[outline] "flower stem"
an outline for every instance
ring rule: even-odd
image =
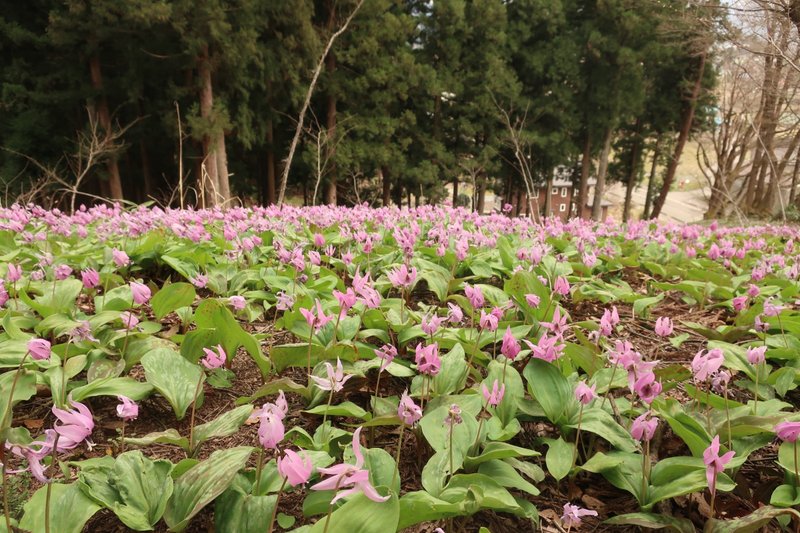
[[[259,453],[256,470],[256,474],[255,483],[253,488],[253,492],[257,495],[259,493],[261,477],[263,468],[264,454],[264,450],[261,446]]]
[[[192,403],[192,407],[190,419],[189,451],[189,455],[194,455],[194,438],[193,434],[194,430],[196,409],[196,405],[201,389],[203,383],[204,373],[201,373],[200,377],[197,384],[194,395],[194,399]]]
[[[50,533],[50,510],[51,496],[53,480],[51,478],[47,484],[45,506],[45,533]],[[57,447],[60,434],[56,432],[52,450],[52,456],[51,467],[54,468],[57,462]]]
[[[400,431],[396,453],[395,460],[397,467],[393,473],[392,481],[389,487],[391,489],[393,486],[397,476],[400,466],[400,460],[403,440],[405,427],[405,423],[401,422]],[[399,495],[399,489],[398,491],[398,497]]]
[[[5,444],[0,445],[0,468],[2,468],[2,477],[3,499],[4,513],[6,528],[9,533],[12,532],[11,524],[10,511],[8,497],[9,486],[8,485],[8,478],[6,469],[5,454]]]
[[[617,371],[618,364],[616,362],[612,368],[612,371],[607,391],[603,398],[600,408],[603,408],[606,401],[610,395],[616,371]]]
[[[308,340],[307,361],[307,373],[308,379],[307,385],[310,386],[311,380],[311,353],[312,343],[313,327],[310,327],[310,331]]]
[[[794,450],[793,448],[794,456],[794,465],[795,483],[800,484],[800,474],[798,474],[798,445],[796,440],[793,444]]]
[[[323,531],[323,533],[328,533],[328,529],[332,512],[333,510],[333,505],[332,502],[329,506]],[[339,483],[337,481],[337,484],[334,490],[334,491],[338,491],[339,487]]]
[[[18,380],[20,374],[23,368],[23,365],[28,355],[27,351],[20,362],[13,380],[11,385],[8,403],[4,414],[2,420],[0,420],[0,429],[5,428],[7,422],[10,427],[11,421],[7,419],[11,414],[12,410],[14,393]]]
[[[475,451],[476,454],[478,445],[484,420],[482,416],[480,419],[475,441],[470,449]],[[481,413],[488,410],[488,400],[482,407]]]
[[[760,370],[761,362],[755,365],[755,378],[754,401],[754,409],[753,414],[757,416],[757,410],[759,391],[759,382]]]
[[[451,423],[449,427],[449,444],[448,448],[449,454],[449,471],[448,480],[453,477],[454,472],[453,471],[453,437],[454,423]]]
[[[125,432],[126,422],[124,418],[122,421],[121,437],[120,444],[120,454],[124,453],[125,449]]]
[[[506,370],[508,363],[508,357],[504,357],[504,362],[502,376],[502,385],[505,385]]]
[[[281,496],[287,482],[288,478],[284,478],[281,486],[278,492],[275,504],[273,510],[269,528],[268,533],[273,533],[276,518]]]
[[[68,354],[70,343],[71,341],[66,344],[64,356],[62,362],[62,387],[61,394],[62,392],[61,401],[62,406],[66,406],[67,395],[66,384],[67,386],[66,369],[66,364],[69,356]]]
[[[641,496],[640,505],[644,505],[647,500],[647,490],[650,472],[650,440],[645,440],[642,469],[642,475]]]
[[[728,449],[733,449],[732,444],[731,424],[730,415],[729,405],[728,390],[728,386],[726,382],[724,389],[725,411],[726,417],[726,421],[728,436],[727,443]]]
[[[323,429],[323,437],[326,437],[325,436],[327,415],[331,405],[334,392],[334,388],[331,388],[326,408],[326,410],[323,416],[323,421],[322,425]]]
[[[573,453],[572,464],[572,468],[574,468],[576,464],[578,452],[578,448],[580,441],[581,428],[582,418],[584,408],[584,404],[581,402],[579,413],[576,436],[575,441],[575,447]]]

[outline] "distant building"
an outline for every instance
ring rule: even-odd
[[[573,195],[577,194],[571,180],[562,178],[555,178],[550,187],[546,185],[538,186],[533,194],[533,204],[536,209],[537,205],[541,216],[555,217],[565,221],[574,216],[578,216],[577,206],[573,205]],[[592,206],[594,195],[594,186],[597,180],[590,178],[587,194],[587,202],[581,209],[580,215],[584,218],[591,218]],[[606,200],[601,201],[601,221],[608,217],[608,211],[612,203]],[[545,214],[546,194],[550,194],[550,212]]]

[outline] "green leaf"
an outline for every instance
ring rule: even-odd
[[[66,485],[59,483],[51,483],[50,519],[51,533],[58,530],[58,533],[80,533],[87,522],[101,507],[85,495],[77,483]],[[34,533],[45,533],[45,503],[47,491],[46,485],[38,489],[31,498],[24,506],[24,514],[20,522],[20,529]]]
[[[137,401],[144,399],[152,392],[153,388],[152,384],[139,382],[129,377],[108,377],[95,380],[86,385],[72,389],[71,394],[72,398],[76,401],[81,401],[86,398],[101,396],[126,396],[132,400]]]
[[[249,417],[253,411],[253,407],[248,404],[223,413],[213,420],[209,422],[196,426],[194,430],[194,444],[196,448],[203,442],[209,439],[223,437],[231,435],[237,432],[241,426]]]
[[[770,504],[779,507],[791,507],[800,504],[800,492],[797,487],[789,484],[782,484],[775,489],[771,495]]]
[[[631,452],[636,451],[636,445],[629,433],[621,426],[616,422],[610,413],[597,407],[584,410],[580,425],[581,430],[593,433],[605,439],[616,448],[622,451]],[[574,423],[568,425],[569,428],[578,428],[577,418]]]
[[[539,495],[540,491],[533,485],[527,481],[510,465],[500,460],[491,460],[480,465],[478,469],[478,473],[488,476],[504,487],[521,490],[535,496]]]
[[[309,345],[306,341],[305,343],[300,343],[286,344],[272,347],[270,351],[270,358],[275,368],[276,372],[280,372],[289,366],[304,368],[307,366]],[[325,354],[325,348],[312,342],[311,347],[311,364],[312,370],[317,363],[326,359]]]
[[[227,489],[240,469],[244,467],[253,451],[252,447],[237,447],[235,448],[215,451],[208,459],[199,463],[191,468],[175,480],[173,496],[168,502],[164,515],[164,519],[172,531],[180,532],[186,529],[190,520],[204,507]]]
[[[287,392],[291,391],[299,394],[306,400],[310,400],[310,390],[304,385],[300,385],[289,378],[283,377],[264,384],[254,393],[248,397],[241,397],[236,400],[236,404],[240,405],[244,403],[250,403],[259,398],[277,393],[282,390]]]
[[[400,517],[400,507],[397,497],[394,493],[390,493],[390,498],[384,502],[376,502],[369,499],[364,495],[359,493],[331,514],[327,532],[334,532],[384,533],[397,531]],[[322,533],[325,529],[325,519],[320,519],[308,531],[308,533]]]
[[[651,529],[662,529],[666,528],[676,533],[695,533],[696,529],[691,521],[687,519],[658,514],[646,513],[630,513],[616,516],[604,521],[604,524],[615,525],[631,525]]]
[[[562,479],[568,475],[573,465],[574,453],[575,448],[573,443],[568,443],[561,438],[548,441],[549,448],[545,458],[546,465],[549,472],[557,481]]]
[[[306,413],[319,415],[338,416],[350,417],[364,419],[368,419],[372,417],[368,412],[354,403],[346,401],[339,404],[330,406],[326,405],[320,405],[308,410],[305,410]]]
[[[566,421],[571,419],[578,409],[572,386],[556,366],[540,359],[532,358],[524,369],[523,374],[527,381],[528,391],[541,405],[548,419],[555,424],[559,425]]]
[[[441,396],[458,392],[464,388],[468,374],[468,369],[466,365],[465,353],[461,344],[456,344],[449,352],[441,357],[441,368],[438,374],[432,379],[432,389],[434,394]]]
[[[156,318],[161,319],[169,313],[183,307],[189,306],[193,303],[196,296],[195,288],[191,284],[183,282],[178,282],[166,286],[153,295],[150,303]]]
[[[277,499],[277,494],[263,495],[248,494],[248,490],[252,484],[245,477],[240,475],[230,488],[225,491],[216,501],[214,509],[214,521],[215,529],[222,533],[262,533],[267,530]]]
[[[186,411],[195,399],[195,393],[203,387],[198,387],[198,383],[205,380],[205,375],[202,369],[188,361],[176,352],[168,349],[157,349],[147,354],[142,358],[141,363],[145,370],[146,380],[161,394],[169,401],[179,421],[185,416]],[[198,398],[202,396],[202,391]]]
[[[188,439],[180,435],[176,429],[170,429],[160,432],[153,432],[138,438],[126,437],[124,442],[139,446],[146,446],[158,443],[159,444],[170,444],[179,446],[185,450],[188,451],[189,446]]]
[[[9,403],[14,405],[22,401],[26,401],[36,394],[36,374],[27,370],[23,369],[19,375],[16,385],[14,389],[13,398],[10,398],[12,384],[18,371],[11,371],[0,374],[0,389],[2,392],[0,395],[0,417],[4,416],[9,408]],[[13,417],[10,412],[7,420],[0,420],[0,430],[4,429],[11,421]]]
[[[539,456],[541,453],[529,449],[516,446],[503,442],[489,442],[484,447],[480,455],[476,457],[468,457],[464,463],[469,467],[476,466],[484,462],[499,459],[523,457],[530,457]]]
[[[800,512],[790,508],[777,508],[770,506],[764,506],[754,511],[748,515],[734,520],[709,520],[704,529],[704,533],[753,533],[760,530],[764,526],[777,517],[788,514],[793,516],[796,519],[800,519]]]
[[[170,474],[173,466],[168,460],[159,460],[153,461],[146,457],[139,451],[130,451],[118,456],[112,468],[86,468],[81,471],[80,482],[83,489],[88,495],[113,511],[126,526],[138,531],[149,531],[161,519],[167,503],[173,491],[173,481]]]
[[[418,491],[405,494],[400,500],[400,520],[397,530],[401,531],[411,526],[419,523],[457,516],[461,513],[461,506],[455,503],[446,502],[435,497],[425,491]]]

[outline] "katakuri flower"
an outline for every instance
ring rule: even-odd
[[[589,516],[597,516],[597,512],[593,510],[588,510],[572,504],[566,503],[563,508],[563,514],[561,518],[563,525],[569,528],[576,528],[580,526],[582,522],[582,517]]]
[[[718,474],[724,471],[726,466],[735,455],[735,451],[729,451],[721,456],[719,455],[720,447],[720,442],[719,435],[715,436],[710,445],[703,453],[703,459],[706,466],[706,474],[708,485],[713,494],[715,490],[716,481]]]
[[[521,351],[520,343],[517,341],[512,332],[510,326],[508,326],[502,339],[501,352],[508,359],[514,360]]]
[[[369,480],[369,471],[362,468],[364,464],[364,457],[361,451],[360,439],[361,427],[354,432],[352,443],[354,456],[356,460],[355,464],[342,463],[326,468],[318,468],[319,473],[327,478],[310,487],[313,490],[337,490],[338,492],[331,501],[331,505],[342,498],[361,492],[368,498],[376,502],[383,502],[389,499],[389,496],[382,497],[372,485]],[[343,491],[344,487],[350,487]]]
[[[295,487],[306,484],[310,478],[313,471],[313,466],[311,460],[306,452],[302,452],[302,456],[293,450],[287,449],[282,456],[278,457],[277,462],[277,469],[279,473],[291,486]]]
[[[781,422],[775,426],[775,431],[778,437],[783,441],[795,443],[800,435],[800,422],[792,422],[789,421],[785,422]]]
[[[50,358],[51,354],[51,343],[43,339],[35,338],[28,341],[27,346],[27,350],[33,360],[46,360]]]
[[[211,370],[219,368],[225,364],[226,358],[226,354],[222,346],[223,345],[216,345],[216,352],[208,348],[202,348],[206,356],[202,358],[201,363],[206,369]]]
[[[661,317],[656,320],[655,327],[655,333],[660,336],[665,337],[669,336],[673,333],[674,329],[673,323],[669,317]]]
[[[487,387],[485,383],[482,383],[481,390],[484,398],[488,405],[496,407],[501,403],[505,392],[505,384],[500,385],[497,379],[493,380],[491,392]]]
[[[125,396],[118,396],[118,398],[121,403],[117,405],[116,410],[117,416],[126,421],[135,420],[138,416],[139,408],[136,402]]]
[[[633,422],[631,428],[631,436],[635,439],[641,441],[648,441],[652,440],[658,425],[659,419],[655,417],[650,417],[650,412],[648,411],[637,417]]]
[[[597,397],[596,392],[596,383],[590,387],[587,385],[585,381],[580,381],[576,387],[575,391],[575,395],[579,402],[583,404],[583,405],[587,405],[593,401]]]
[[[399,418],[405,425],[412,426],[418,422],[422,417],[423,413],[421,408],[416,404],[406,391],[404,391],[400,400],[397,413]]]
[[[312,375],[311,377],[320,389],[328,391],[338,392],[342,390],[345,382],[354,376],[344,374],[343,366],[341,360],[337,358],[337,364],[335,370],[331,362],[325,362],[326,377],[321,377]]]

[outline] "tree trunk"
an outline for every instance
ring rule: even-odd
[[[266,172],[266,202],[269,206],[275,204],[276,200],[276,170],[275,161],[274,140],[273,123],[271,119],[267,121],[266,136],[267,149],[266,156],[266,163],[267,167]]]
[[[637,118],[635,137],[631,151],[631,156],[629,172],[626,187],[626,191],[623,212],[623,222],[627,222],[629,220],[632,200],[632,193],[636,183],[636,179],[638,175],[639,162],[641,147],[641,140],[639,136],[640,122]]]
[[[555,171],[550,171],[546,182],[546,186],[544,208],[544,214],[545,218],[552,216],[552,199],[553,177],[553,172]]]
[[[225,135],[223,131],[219,131],[217,134],[216,146],[217,158],[216,156],[217,168],[217,177],[219,184],[219,193],[221,198],[221,202],[226,205],[231,198],[227,161],[227,156],[225,140]]]
[[[583,218],[584,209],[588,202],[588,184],[591,167],[591,138],[589,132],[587,130],[584,142],[581,164],[581,175],[577,200],[577,216]]]
[[[682,152],[688,139],[693,121],[696,106],[700,93],[705,69],[707,52],[703,51],[700,56],[700,63],[697,76],[692,91],[688,105],[684,113],[680,132],[671,158],[668,165],[660,193],[654,203],[651,218],[658,218],[665,202],[675,176]]]
[[[383,165],[379,170],[381,175],[382,185],[382,205],[385,207],[389,207],[391,200],[391,180],[388,165]]]
[[[155,193],[154,188],[153,179],[150,166],[149,154],[144,139],[139,142],[140,148],[140,156],[142,171],[142,175],[144,183],[144,193],[146,199],[150,197]]]
[[[392,193],[393,201],[397,207],[402,207],[403,190],[403,186],[398,179],[394,184]]]
[[[655,184],[658,164],[658,160],[660,156],[662,139],[662,133],[658,133],[652,157],[653,157],[648,183],[644,209],[641,219],[646,220],[650,218],[649,215],[655,190]]]
[[[335,156],[335,136],[337,120],[337,101],[333,86],[333,76],[336,70],[336,59],[333,51],[331,48],[326,59],[326,72],[328,76],[328,85],[326,121],[326,141],[328,153],[329,169],[328,180],[325,197],[327,204],[333,205],[337,205],[337,170],[334,158]],[[336,7],[334,0],[328,0],[328,28],[329,32],[333,32],[335,20]]]
[[[606,177],[608,166],[608,162],[613,136],[613,130],[609,127],[606,132],[605,138],[600,157],[592,207],[592,220],[599,221],[602,216],[602,198],[604,191]]]
[[[209,207],[216,205],[220,190],[218,176],[218,169],[216,149],[217,145],[216,140],[211,132],[207,132],[202,139],[203,163],[205,174],[197,177],[201,180],[204,196],[203,207]],[[208,47],[204,45],[198,58],[198,75],[201,83],[200,98],[200,116],[207,124],[211,123],[213,108],[213,92],[210,61]]]
[[[458,205],[458,195],[459,181],[457,176],[454,176],[452,182],[453,191],[452,198],[452,204],[454,207]]]
[[[484,214],[485,204],[485,200],[487,185],[487,181],[485,176],[481,176],[478,183],[477,206],[477,214]]]
[[[92,86],[96,94],[96,104],[97,117],[104,134],[105,134],[107,139],[112,133],[112,127],[108,105],[103,89],[103,83],[101,67],[98,55],[93,55],[90,59],[90,73]],[[110,197],[116,200],[122,200],[124,197],[118,163],[116,154],[108,154],[108,159],[106,164],[108,175],[108,186]]]
[[[800,174],[800,150],[795,155],[795,162],[792,175],[790,192],[789,203],[795,205],[797,182],[798,184],[798,174]]]

